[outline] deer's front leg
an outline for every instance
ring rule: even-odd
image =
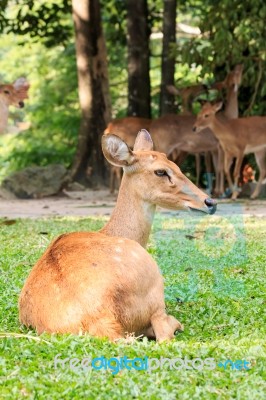
[[[219,144],[218,151],[218,163],[219,181],[219,193],[222,194],[223,194],[225,190],[224,185],[224,167],[223,169],[224,161],[224,152],[221,146]]]
[[[257,198],[260,192],[261,187],[262,183],[263,180],[266,175],[266,149],[263,149],[263,150],[256,152],[255,155],[256,160],[259,170],[259,179],[257,184],[255,190],[251,196],[251,199],[253,199]]]
[[[183,331],[183,327],[182,325],[177,319],[170,315],[168,315],[164,313],[165,314],[154,315],[151,319],[151,324],[156,337],[157,342],[162,342],[166,340],[170,340],[174,338],[174,333],[177,331]]]
[[[234,169],[234,188],[232,196],[232,200],[234,200],[238,197],[239,193],[238,184],[240,173],[240,171],[244,156],[243,152],[242,154],[241,154],[237,157]]]
[[[233,160],[233,158],[230,154],[226,153],[224,155],[224,171],[230,188],[233,193],[234,190],[233,183],[230,172],[230,168]]]
[[[223,152],[220,146],[219,146],[217,150],[216,150],[211,153],[212,157],[212,160],[215,173],[215,184],[214,193],[217,195],[222,195],[224,192],[224,167]]]

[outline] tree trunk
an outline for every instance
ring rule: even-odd
[[[107,66],[107,57],[101,21],[100,5],[99,0],[72,0],[72,8],[75,32],[76,51],[79,94],[79,98],[81,110],[81,123],[79,132],[77,149],[71,171],[71,175],[73,179],[84,180],[84,177],[90,185],[94,185],[103,183],[105,179],[105,164],[103,154],[101,148],[101,137],[104,130],[111,117],[111,112]]]
[[[171,94],[167,91],[167,85],[174,85],[175,61],[174,53],[172,47],[176,42],[176,11],[177,5],[176,0],[164,0],[163,27],[163,40],[162,63],[161,92],[160,95],[160,114],[162,115],[167,113],[171,113],[175,112],[175,96]]]
[[[150,118],[151,114],[150,103],[150,79],[149,72],[150,62],[149,58],[150,54],[149,47],[149,39],[150,33],[147,20],[148,14],[147,0],[127,0],[126,4],[127,10],[127,24],[128,66],[128,115]]]

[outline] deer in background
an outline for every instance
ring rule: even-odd
[[[213,87],[220,91],[225,90],[226,94],[225,107],[222,114],[218,114],[221,119],[222,115],[228,119],[234,119],[239,117],[238,94],[239,88],[242,82],[243,66],[242,64],[237,64],[233,70],[228,73],[224,81],[218,82],[213,85]],[[218,169],[217,167],[218,178],[217,185],[219,194],[223,194],[225,190],[224,183],[224,153],[222,148],[219,143],[218,156]]]
[[[222,114],[228,119],[234,119],[239,117],[238,96],[238,91],[242,81],[243,68],[243,64],[237,64],[233,70],[228,73],[224,81],[214,83],[211,87],[220,91],[224,89],[226,92],[226,98],[225,102],[226,106]]]
[[[182,88],[177,88],[172,85],[168,85],[167,88],[168,92],[175,96],[181,96],[181,113],[177,115],[185,116],[189,116],[193,115],[193,103],[196,97],[197,97],[203,93],[208,93],[207,85],[202,84],[197,84],[199,85],[194,85]],[[179,165],[184,161],[188,154],[187,152],[179,149],[175,148],[169,156],[169,157]],[[200,155],[195,153],[196,165],[196,185],[199,186],[200,168]]]
[[[104,134],[114,134],[118,135],[121,139],[125,141],[130,148],[133,148],[137,133],[143,128],[149,130],[152,120],[147,118],[137,117],[131,117],[118,118],[111,121],[105,129]],[[173,86],[169,85],[167,89],[170,93],[176,96],[180,96],[182,105],[182,112],[185,114],[190,114],[192,109],[192,100],[197,96],[203,92],[206,92],[206,86],[200,84],[178,89]],[[120,167],[111,166],[110,179],[110,192],[114,193],[116,185],[119,188],[121,181],[122,175],[122,171]],[[176,158],[176,154],[172,154],[170,158],[174,159]],[[160,145],[158,145],[156,150],[160,151]]]
[[[212,152],[213,163],[215,170],[216,180],[215,191],[218,195],[224,193],[223,161],[222,152],[217,139],[210,129],[206,129],[203,136],[197,137],[192,133],[193,126],[196,120],[196,116],[188,115],[181,115],[169,114],[158,118],[152,122],[150,129],[156,145],[157,141],[161,143],[160,151],[164,152],[168,155],[172,153],[174,149],[188,153],[197,155],[208,152]],[[218,88],[225,88],[227,96],[227,101],[224,112],[229,118],[238,117],[238,90],[242,77],[242,66],[238,65],[227,76],[223,82],[219,82]],[[207,165],[207,171],[210,171],[210,165]]]
[[[197,183],[199,182],[200,168],[200,153],[212,152],[212,155],[216,178],[215,192],[218,194],[224,193],[223,156],[222,150],[215,136],[209,131],[202,138],[197,138],[193,135],[192,130],[196,117],[191,115],[192,109],[192,102],[194,98],[207,91],[206,86],[201,84],[179,89],[169,85],[167,88],[171,94],[181,96],[182,102],[182,114],[178,115],[170,114],[160,117],[154,120],[136,117],[127,117],[115,119],[108,124],[105,133],[115,133],[128,143],[132,148],[137,133],[142,128],[150,129],[154,138],[156,149],[165,153],[178,163],[182,162],[188,153],[194,154],[196,158],[196,167]],[[243,65],[237,65],[234,70],[228,73],[224,81],[216,83],[212,87],[218,90],[226,89],[226,106],[223,114],[228,118],[238,118],[238,91],[242,78]],[[121,179],[121,169],[116,167],[111,167],[110,190],[112,194],[115,189],[115,181],[119,186]],[[207,154],[205,158],[207,172],[211,170],[211,161]]]
[[[28,90],[30,85],[25,78],[21,77],[16,80],[13,84],[1,84],[0,87],[0,134],[4,132],[6,129],[8,121],[9,110],[9,106],[14,106],[18,108],[24,108],[24,100],[28,98]]]
[[[127,333],[152,337],[160,342],[174,338],[175,331],[183,329],[181,323],[172,316],[166,314],[164,296],[163,279],[156,263],[145,249],[148,240],[155,211],[157,205],[171,209],[183,209],[212,214],[216,211],[215,201],[209,198],[188,179],[173,162],[169,161],[164,154],[153,151],[152,139],[146,130],[141,130],[137,137],[132,152],[123,140],[113,134],[103,135],[102,142],[104,155],[112,165],[123,167],[124,172],[116,206],[108,223],[98,232],[78,232],[63,234],[53,241],[31,271],[22,290],[19,301],[20,322],[36,329],[39,334],[43,332],[53,333],[77,333],[86,332],[93,336],[104,337],[114,340],[125,337]]]
[[[202,84],[197,84],[199,85],[194,85],[186,87],[180,88],[178,88],[173,85],[167,85],[167,91],[171,94],[175,96],[179,96],[181,99],[181,111],[180,115],[192,115],[193,113],[193,103],[194,99],[203,93],[208,93],[208,89],[206,85]]]
[[[232,199],[236,199],[238,195],[238,183],[241,165],[245,154],[254,153],[258,167],[260,172],[259,179],[254,192],[251,196],[251,199],[255,199],[259,195],[262,183],[266,173],[266,117],[255,116],[242,118],[238,118],[230,120],[217,118],[216,113],[222,108],[222,102],[216,104],[206,103],[198,115],[193,128],[194,132],[199,132],[203,130],[207,127],[211,129],[219,141],[224,153],[224,170],[227,180],[232,191]],[[234,179],[233,183],[230,172],[230,168],[235,157],[236,159],[233,175]]]

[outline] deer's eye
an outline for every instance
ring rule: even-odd
[[[9,95],[11,93],[7,90],[4,90],[4,93]]]
[[[204,118],[208,118],[209,116],[209,114],[205,114],[204,117]]]
[[[157,170],[154,171],[155,175],[159,176],[157,177],[168,176],[167,172],[165,170],[161,169]]]

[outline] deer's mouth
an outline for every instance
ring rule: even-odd
[[[212,215],[216,212],[217,208],[217,204],[215,200],[208,198],[204,200],[206,207],[202,208],[195,208],[188,206],[189,212],[195,214],[199,214],[206,213],[210,215]]]
[[[199,209],[191,207],[188,207],[189,213],[193,214],[194,215],[208,214],[211,215],[215,213],[217,207],[209,208],[205,208]]]
[[[195,134],[196,133],[200,132],[200,130],[205,129],[203,127],[194,125],[192,128],[192,130]]]
[[[188,207],[188,210],[190,214],[196,215],[207,214],[205,213],[209,214],[208,210],[204,208],[205,209],[201,209],[190,207]]]

